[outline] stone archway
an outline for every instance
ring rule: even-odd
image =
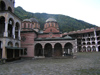
[[[91,47],[89,45],[87,48],[88,53],[89,52],[91,51]]]
[[[100,47],[99,45],[98,50],[100,53]]]
[[[45,44],[44,51],[44,56],[47,57],[52,57],[52,45],[50,43],[46,43],[48,44]]]
[[[94,52],[96,52],[96,47],[94,45],[92,48],[93,53]]]
[[[38,42],[35,46],[35,56],[43,56],[43,52],[42,45],[39,43]]]
[[[64,47],[65,54],[68,55],[72,55],[72,53],[73,45],[70,43],[66,43]]]
[[[62,56],[63,52],[62,54],[62,45],[60,43],[56,43],[54,46],[54,56]]]
[[[12,46],[13,48],[13,44],[10,40],[8,43],[8,47],[10,48],[7,48],[7,61],[9,61],[13,60],[13,51]],[[18,53],[18,50],[16,50],[17,52],[15,55]]]
[[[84,46],[82,51],[85,52],[86,52],[86,47]]]

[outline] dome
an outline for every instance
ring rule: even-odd
[[[38,22],[35,18],[31,18],[29,19],[24,19],[23,21],[35,22],[38,23]]]
[[[67,39],[72,39],[72,37],[71,37],[67,35],[68,36],[63,37]]]
[[[37,22],[39,21],[34,18],[30,18],[31,22]]]
[[[54,18],[50,18],[45,21],[47,22],[57,22]]]
[[[31,22],[31,20],[29,19],[25,19],[22,21],[27,21]]]

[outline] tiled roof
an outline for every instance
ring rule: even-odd
[[[63,35],[74,34],[79,34],[92,32],[95,30],[93,29],[96,29],[96,31],[100,30],[100,27],[96,27],[98,28],[92,28],[88,29],[83,30],[85,29],[74,31],[72,31],[68,33],[63,34]]]

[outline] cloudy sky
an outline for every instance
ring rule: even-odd
[[[98,26],[100,26],[100,0],[15,0],[15,7],[20,6],[27,11],[35,13],[37,12],[42,13],[57,14],[61,14],[75,18],[81,20],[85,21],[89,23],[94,24]]]

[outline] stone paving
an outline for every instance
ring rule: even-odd
[[[0,75],[100,75],[100,55],[99,51],[98,53],[94,52],[96,53],[77,53],[77,58],[75,59],[69,58],[71,59],[57,59],[49,58],[41,59],[25,60],[24,59],[12,62],[9,62],[5,64],[1,65],[0,66]]]

